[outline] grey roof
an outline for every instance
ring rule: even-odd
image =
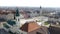
[[[0,29],[0,34],[10,34],[8,32],[3,29]]]
[[[7,21],[3,18],[0,18],[0,22],[2,22]]]

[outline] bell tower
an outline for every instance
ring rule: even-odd
[[[42,16],[42,7],[40,5],[40,16]]]
[[[19,11],[20,10],[16,9],[15,19],[16,21],[16,25],[19,26],[20,26],[20,16]]]

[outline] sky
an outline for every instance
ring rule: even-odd
[[[0,0],[0,6],[11,6],[24,7],[41,7],[39,6],[46,7],[60,7],[60,0]]]

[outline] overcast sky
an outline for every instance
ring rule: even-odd
[[[40,7],[38,6],[47,7],[60,7],[60,1],[58,0],[0,0],[0,6],[16,6],[20,7],[18,6],[22,7],[20,6],[25,7]]]

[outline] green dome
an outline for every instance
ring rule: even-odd
[[[19,16],[19,10],[17,8],[16,12],[16,16]]]

